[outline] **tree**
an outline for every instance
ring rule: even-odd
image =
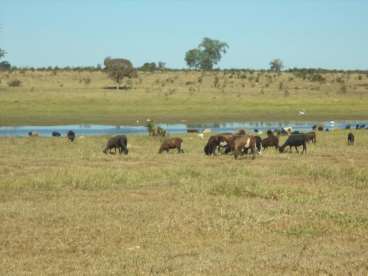
[[[185,55],[185,60],[187,64],[190,68],[198,68],[200,67],[201,55],[201,51],[198,49],[190,49],[192,50],[187,51]]]
[[[224,55],[229,47],[227,43],[205,37],[202,41],[197,48],[192,49],[186,52],[185,56],[185,60],[188,66],[192,68],[199,68],[203,70],[212,70],[214,66],[221,60],[223,53]]]
[[[134,69],[132,64],[129,60],[121,58],[113,59],[109,57],[108,57],[104,59],[105,70],[109,77],[117,83],[117,89],[119,89],[121,83],[125,76],[126,77],[130,78],[138,76],[137,75],[136,70]]]
[[[11,66],[9,62],[4,60],[5,61],[0,62],[0,70],[10,70],[11,68]],[[6,51],[2,49],[0,49],[0,61],[4,56],[5,58],[6,52]]]
[[[158,69],[160,70],[164,70],[166,67],[166,63],[161,61],[159,61],[158,64]]]
[[[0,59],[3,58],[6,54],[5,50],[4,50],[0,48]]]
[[[140,69],[143,71],[152,72],[156,70],[157,70],[157,68],[156,63],[152,62],[151,63],[147,62],[143,64]]]
[[[270,63],[270,69],[271,71],[280,72],[284,66],[282,60],[278,59],[273,59]]]
[[[0,61],[0,70],[10,70],[11,68],[11,67],[10,63],[6,61],[2,61],[1,63]]]

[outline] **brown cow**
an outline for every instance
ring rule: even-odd
[[[251,151],[252,155],[252,159],[255,159],[256,151],[256,137],[254,136],[248,135],[244,135],[242,136],[238,136],[234,141],[234,158],[237,159],[239,155],[241,155],[243,152],[248,150],[249,148]]]
[[[270,135],[269,136],[263,139],[262,142],[262,146],[265,150],[268,147],[275,147],[276,151],[279,147],[279,140],[278,136]]]
[[[178,151],[178,153],[184,153],[183,149],[181,149],[181,148],[183,141],[181,138],[175,137],[173,138],[169,138],[164,140],[161,145],[158,153],[162,153],[164,151],[169,152],[170,149],[177,149]]]
[[[316,141],[316,133],[314,132],[307,132],[309,133],[305,133],[307,140],[308,143],[312,141],[315,145]]]

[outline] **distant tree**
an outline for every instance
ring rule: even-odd
[[[148,63],[144,63],[141,67],[140,69],[143,71],[153,72],[153,71],[157,70],[157,68],[156,63],[152,62],[151,63],[147,62]]]
[[[201,59],[201,51],[198,49],[192,49],[188,51],[187,51],[185,55],[185,60],[187,64],[190,68],[196,68],[196,69],[200,67]]]
[[[166,63],[161,61],[159,61],[158,64],[158,69],[161,70],[165,69],[166,67]]]
[[[6,61],[2,61],[1,63],[0,61],[0,70],[9,70],[11,69],[11,65],[10,63]]]
[[[1,62],[0,63],[0,70],[10,70],[11,68],[11,64],[7,61],[3,61]],[[0,49],[0,61],[4,56],[5,58],[6,52],[6,51],[2,49]]]
[[[136,70],[134,68],[132,64],[129,60],[120,58],[114,59],[110,58],[112,57],[108,57],[104,59],[105,70],[106,72],[111,79],[117,83],[117,89],[119,89],[122,81],[125,77],[131,78],[137,76]]]
[[[223,53],[224,55],[229,47],[227,43],[205,37],[202,41],[197,48],[192,49],[186,52],[185,56],[185,60],[188,66],[192,68],[199,68],[203,70],[212,70],[214,66],[221,60]]]
[[[4,50],[0,48],[0,59],[3,58],[6,54],[5,50]]]
[[[221,59],[222,58],[222,54],[225,54],[227,49],[229,47],[227,43],[219,41],[220,40],[215,40],[208,38],[204,38],[202,42],[199,46],[199,50],[200,49],[202,53],[201,62],[201,69],[209,70],[213,69],[213,66],[217,64]]]
[[[273,59],[270,63],[270,69],[271,71],[280,72],[284,66],[282,60],[280,59]]]

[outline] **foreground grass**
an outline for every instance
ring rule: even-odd
[[[130,89],[125,90],[103,89],[113,84],[103,72],[47,72],[17,71],[12,73],[0,72],[0,125],[42,124],[46,125],[57,124],[90,123],[115,124],[135,124],[137,120],[141,121],[149,117],[158,122],[179,122],[183,120],[190,122],[206,122],[262,120],[331,120],[368,119],[368,76],[359,74],[324,74],[325,81],[321,82],[304,80],[295,76],[291,73],[276,74],[272,73],[257,73],[189,72],[140,73],[138,78],[128,82]],[[8,87],[7,83],[17,78],[23,82],[21,87]],[[307,114],[302,117],[297,115],[301,109]]]
[[[232,156],[205,157],[202,153],[204,141],[195,136],[183,136],[186,154],[179,155],[174,153],[158,155],[159,141],[149,137],[135,136],[129,137],[129,156],[105,155],[101,153],[107,137],[91,137],[81,138],[71,145],[65,138],[0,138],[0,274],[73,274],[127,274],[214,275],[255,273],[260,274],[367,274],[368,218],[367,202],[368,190],[368,173],[366,166],[368,159],[368,131],[356,131],[356,146],[346,146],[346,131],[318,133],[318,144],[308,146],[308,155],[282,154],[269,150],[256,160],[244,159],[235,161]]]

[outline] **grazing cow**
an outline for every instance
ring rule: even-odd
[[[349,124],[345,126],[345,129],[351,129],[351,125]]]
[[[305,134],[307,138],[307,142],[310,143],[308,142],[313,142],[315,145],[316,141],[316,133],[314,132],[307,132],[309,133],[305,133]]]
[[[53,137],[60,137],[61,135],[61,133],[56,131],[53,131],[52,134]]]
[[[75,135],[74,131],[70,130],[67,132],[67,137],[69,140],[69,141],[73,142],[75,139],[76,135]]]
[[[292,134],[294,135],[290,135],[286,141],[279,149],[280,153],[284,152],[285,147],[289,146],[290,150],[290,152],[292,151],[292,147],[295,147],[296,150],[299,154],[298,148],[299,146],[303,146],[303,150],[302,153],[306,152],[307,148],[306,146],[307,140],[307,136],[304,134]]]
[[[187,133],[199,133],[199,130],[197,129],[187,129]]]
[[[348,146],[349,145],[354,145],[355,139],[354,135],[352,135],[354,134],[350,132],[347,137]]]
[[[181,149],[181,148],[183,141],[181,138],[173,137],[175,138],[169,138],[164,140],[161,145],[158,153],[162,153],[164,151],[169,152],[170,149],[177,149],[178,153],[184,153],[183,149]]]
[[[322,126],[318,126],[317,130],[318,128],[318,131],[323,131],[324,129],[324,127]]]
[[[234,158],[237,159],[239,155],[240,155],[244,152],[245,152],[249,149],[251,150],[252,158],[253,159],[255,159],[256,151],[256,140],[255,136],[245,135],[241,136],[238,136],[234,141]]]
[[[112,152],[112,150],[113,148],[116,154],[116,148],[118,148],[120,155],[123,151],[125,153],[123,154],[128,154],[127,141],[127,137],[124,135],[118,135],[113,137],[112,137],[108,140],[105,148],[103,151],[106,155],[109,150],[110,155]]]
[[[216,154],[216,150],[218,150],[222,147],[225,147],[225,152],[229,151],[228,150],[228,145],[231,144],[232,139],[233,135],[232,133],[221,133],[223,134],[214,135],[209,137],[208,141],[204,148],[204,151],[206,155],[214,155]]]
[[[316,124],[312,126],[312,130],[316,130],[317,129],[317,125]]]
[[[265,149],[269,147],[275,147],[276,151],[279,147],[279,140],[278,136],[273,135],[272,132],[271,133],[272,135],[268,135],[268,137],[264,138],[262,141],[262,147]]]

